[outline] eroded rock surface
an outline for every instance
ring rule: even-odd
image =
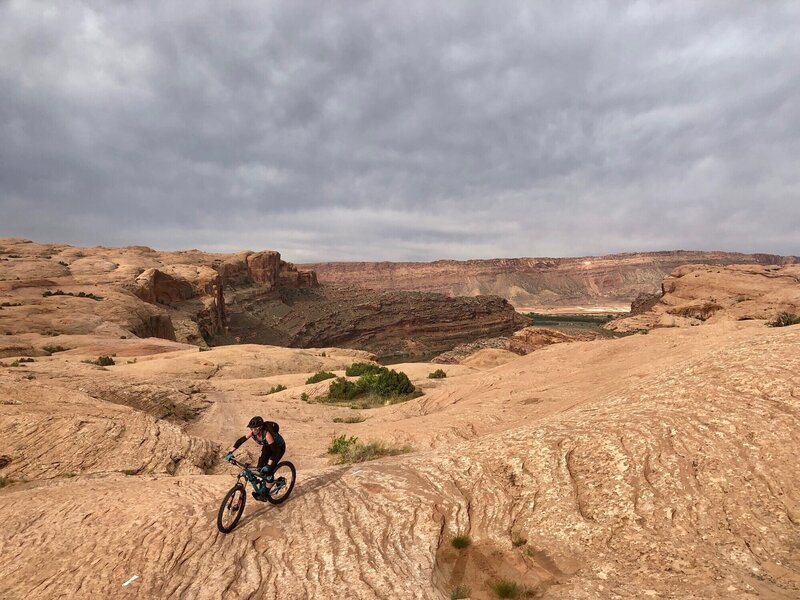
[[[632,331],[656,327],[689,326],[728,320],[770,320],[782,312],[800,315],[800,265],[790,264],[781,266],[735,265],[726,267],[706,265],[686,265],[673,270],[662,282],[662,295],[649,309],[631,317],[612,321],[604,327],[618,331]]]

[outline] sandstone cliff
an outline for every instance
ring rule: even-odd
[[[796,256],[785,257],[765,254],[746,254],[719,252],[673,251],[572,258],[527,258],[457,261],[437,261],[428,263],[382,262],[321,263],[301,265],[316,272],[320,282],[355,285],[385,290],[416,290],[442,293],[453,296],[486,294],[506,297],[517,309],[544,306],[605,305],[609,303],[629,304],[640,292],[655,293],[663,279],[672,269],[685,264],[788,264],[800,261]]]
[[[279,287],[312,287],[317,285],[315,274],[298,271],[294,265],[282,261],[278,252],[244,252],[236,254],[211,254],[193,250],[181,252],[157,252],[147,247],[107,248],[77,248],[60,244],[39,244],[16,238],[0,239],[0,295],[8,310],[0,314],[0,329],[8,333],[86,334],[152,336],[201,344],[227,331],[225,292],[227,288],[255,286],[269,292]]]
[[[663,280],[661,297],[649,309],[630,317],[612,321],[604,327],[617,331],[632,331],[657,327],[689,326],[728,320],[769,320],[784,312],[800,315],[800,264],[788,264],[783,266],[735,265],[731,266],[687,265],[675,269]]]
[[[313,289],[284,288],[279,294],[265,294],[259,290],[241,290],[229,295],[229,332],[239,341],[301,347],[335,346],[367,350],[383,357],[402,356],[424,357],[448,350],[459,344],[481,338],[509,334],[528,323],[505,299],[490,296],[449,298],[440,294],[396,291],[384,292],[338,286],[324,286]]]

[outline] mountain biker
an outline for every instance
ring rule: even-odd
[[[271,421],[266,421],[260,416],[254,416],[248,423],[249,432],[235,441],[232,447],[225,456],[226,460],[231,461],[234,457],[233,452],[249,439],[253,439],[257,444],[261,445],[262,449],[257,468],[265,483],[265,487],[252,493],[256,500],[263,501],[265,495],[269,494],[274,484],[273,470],[286,451],[286,444],[279,432],[279,425]]]

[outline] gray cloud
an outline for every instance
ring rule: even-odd
[[[147,244],[159,248],[276,248],[290,260],[419,260],[542,255],[559,256],[677,248],[800,253],[800,8],[794,2],[717,2],[501,3],[309,3],[43,3],[16,1],[0,3],[0,234],[80,244]]]

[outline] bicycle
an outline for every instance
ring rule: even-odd
[[[285,502],[291,493],[295,484],[296,476],[295,466],[290,461],[280,461],[273,470],[274,484],[268,491],[265,485],[265,479],[255,471],[251,471],[251,465],[231,459],[229,463],[243,468],[238,476],[236,484],[228,491],[221,504],[218,513],[217,523],[219,531],[227,534],[235,528],[242,516],[246,501],[246,486],[249,481],[254,490],[254,497],[260,501],[267,501],[275,505]],[[259,494],[262,490],[266,490],[263,494]],[[263,495],[263,499],[256,497]]]

